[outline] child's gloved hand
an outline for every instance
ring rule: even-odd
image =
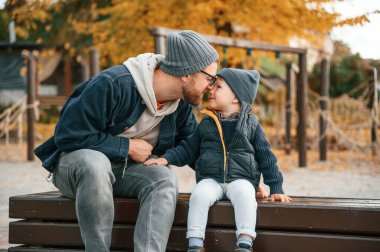
[[[271,196],[270,194],[271,200],[272,201],[280,201],[286,203],[287,203],[293,200],[288,196],[284,194],[272,194]]]
[[[164,158],[154,158],[150,159],[144,162],[144,165],[167,165],[168,163],[168,161]]]
[[[256,195],[256,199],[263,199],[268,197],[268,195],[265,191],[263,187],[260,185],[259,185]]]

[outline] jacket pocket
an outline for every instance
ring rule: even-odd
[[[242,178],[249,179],[253,178],[253,170],[254,164],[251,162],[254,160],[252,160],[250,155],[246,153],[239,153],[233,152],[235,153],[231,153],[230,158],[229,167],[228,167],[231,180],[232,179],[240,179]]]
[[[211,152],[205,152],[201,157],[199,161],[200,174],[205,176],[209,176],[213,175],[214,176],[218,176],[220,172],[220,169],[223,169],[222,164],[220,160],[220,154]]]

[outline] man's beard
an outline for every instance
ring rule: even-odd
[[[194,106],[196,106],[200,105],[204,94],[204,92],[201,92],[201,93],[194,88],[194,86],[189,87],[188,85],[188,88],[184,88],[183,93],[184,100],[190,104]]]

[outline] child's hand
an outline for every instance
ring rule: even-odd
[[[273,194],[270,196],[272,201],[279,201],[287,203],[291,201],[292,201],[292,199],[286,195],[284,194]]]
[[[167,165],[168,163],[168,161],[164,158],[154,158],[150,159],[144,162],[144,165]]]
[[[263,199],[268,197],[268,195],[265,191],[261,185],[259,185],[256,195],[256,199]]]

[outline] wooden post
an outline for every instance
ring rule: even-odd
[[[40,87],[39,70],[40,72],[39,67],[39,52],[35,50],[32,53],[36,56],[35,59],[36,68],[35,81],[35,97],[37,98],[39,95],[40,91]]]
[[[377,152],[376,147],[377,147],[378,137],[377,131],[378,125],[377,126],[378,112],[378,96],[376,84],[377,84],[377,72],[376,68],[373,68],[373,69],[369,71],[369,75],[370,95],[370,99],[371,119],[371,134],[372,154],[374,156],[376,156]]]
[[[319,133],[320,135],[319,140],[320,160],[322,161],[326,161],[327,159],[327,125],[328,107],[329,89],[329,85],[330,65],[328,60],[323,58],[322,62],[321,69],[322,80],[321,78],[321,97],[320,104],[321,114],[319,120],[319,129],[320,127]]]
[[[20,113],[17,119],[18,123],[18,143],[19,147],[21,146],[22,142],[23,125],[23,113]]]
[[[299,73],[297,87],[297,105],[298,119],[299,117],[297,128],[297,138],[299,154],[299,167],[306,168],[307,166],[307,137],[306,133],[307,119],[307,64],[306,53],[299,53]]]
[[[27,64],[27,161],[34,161],[34,152],[33,154],[34,147],[34,143],[35,135],[34,137],[35,125],[35,117],[34,108],[35,96],[36,68],[36,60],[37,56],[33,53],[28,53],[27,58],[28,59]]]
[[[9,145],[9,137],[10,139],[9,132],[9,126],[11,121],[10,119],[10,115],[11,111],[9,110],[6,115],[5,120],[4,131],[5,129],[5,142],[6,146]]]
[[[285,153],[290,156],[291,150],[291,124],[292,110],[291,112],[292,104],[292,96],[291,98],[292,90],[292,85],[294,76],[291,63],[287,63],[289,64],[286,64],[286,91],[285,118],[285,134],[286,132],[285,139]]]
[[[88,61],[83,57],[85,56],[82,56],[81,60],[80,64],[81,62],[81,66],[82,82],[83,82],[89,79],[90,77],[90,71]]]
[[[71,58],[68,52],[67,52],[64,59],[64,94],[65,96],[69,96],[71,93],[73,88],[72,87],[72,79],[71,62]]]
[[[93,46],[90,50],[90,75],[91,77],[94,76],[99,73],[100,69],[99,62],[99,55],[98,50],[94,47]]]
[[[163,36],[157,35],[159,36],[155,36],[155,51],[158,55],[159,54],[165,55],[166,51],[166,38]]]

